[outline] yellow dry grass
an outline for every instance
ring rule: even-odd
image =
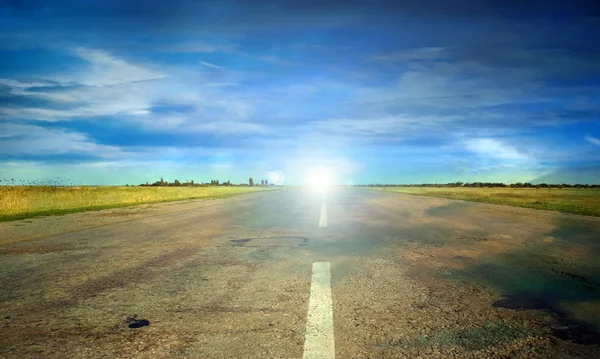
[[[8,220],[25,218],[38,215],[51,215],[77,212],[87,210],[94,210],[142,204],[190,199],[224,197],[268,189],[259,187],[123,187],[105,186],[93,187],[89,186],[71,187],[41,186],[0,186],[0,220]]]
[[[483,188],[461,187],[454,188],[432,187],[377,187],[373,189],[386,191],[462,200],[507,205],[539,209],[552,210],[587,215],[600,216],[600,189],[554,188],[550,189],[546,188]]]

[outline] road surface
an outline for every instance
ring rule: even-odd
[[[600,218],[357,189],[337,188],[324,195],[299,188],[243,195],[227,199],[186,201],[0,223],[0,358],[167,358],[171,357],[192,358],[493,358],[600,358],[598,328],[600,320]]]

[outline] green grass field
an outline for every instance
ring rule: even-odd
[[[392,192],[435,197],[515,206],[538,209],[551,210],[585,215],[600,216],[600,189],[577,189],[573,188],[565,189],[506,188],[471,188],[467,187],[449,188],[425,187],[373,187],[373,189]]]
[[[272,189],[257,187],[115,187],[111,186],[91,187],[86,186],[76,187],[30,186],[0,186],[0,221],[7,221],[45,215],[56,215],[86,211],[130,206],[134,205],[191,199],[210,198],[221,198],[246,193]]]

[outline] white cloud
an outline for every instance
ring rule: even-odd
[[[126,62],[103,51],[81,48],[74,50],[78,56],[88,62],[89,66],[82,71],[72,73],[68,76],[62,76],[51,81],[43,80],[28,80],[0,79],[0,83],[10,87],[11,94],[42,98],[56,103],[61,106],[40,108],[32,107],[0,107],[0,116],[11,118],[24,118],[45,121],[57,121],[85,117],[103,116],[124,113],[139,115],[146,113],[152,102],[160,96],[165,89],[165,85],[150,80],[162,79],[166,77],[162,72]],[[63,86],[63,89],[42,90],[30,91],[30,87],[47,87],[50,86]],[[65,105],[71,106],[65,109]]]
[[[109,53],[99,50],[79,48],[74,51],[80,58],[89,62],[91,67],[80,76],[75,79],[77,82],[92,86],[99,86],[112,85],[140,81],[158,79],[166,77],[165,74],[157,70],[153,70],[139,65],[135,65],[118,58],[111,56]]]
[[[224,67],[211,63],[202,61],[200,63],[205,66],[208,67],[215,69],[223,69]]]
[[[133,110],[129,112],[132,115],[141,116],[145,116],[150,114],[150,111],[146,110]]]
[[[146,128],[149,128],[155,131],[159,131],[171,133],[201,133],[224,134],[263,134],[268,132],[267,126],[257,123],[242,121],[226,121],[228,120],[218,121],[210,120],[205,122],[193,120],[196,115],[188,116],[177,115],[163,116],[141,116],[131,119]]]
[[[585,138],[588,142],[595,145],[600,146],[600,139],[597,138],[590,135],[586,135]]]
[[[120,120],[140,124],[149,130],[178,132],[187,131],[225,133],[262,133],[266,131],[265,127],[247,119],[254,114],[255,104],[235,94],[223,94],[222,88],[235,86],[233,75],[240,75],[232,71],[210,71],[190,73],[183,71],[167,78],[163,72],[116,58],[103,51],[82,48],[78,48],[75,53],[91,65],[82,71],[48,81],[43,79],[24,80],[0,79],[0,85],[5,85],[13,95],[40,98],[54,103],[54,105],[41,107],[0,106],[0,118],[8,119],[19,118],[52,122],[103,116],[119,116]],[[155,114],[151,110],[157,103],[166,103],[170,105],[183,105],[191,109],[185,114]],[[215,64],[204,62],[203,67],[222,68]],[[54,86],[46,90],[39,87]],[[160,81],[143,81],[153,79]],[[30,87],[37,87],[35,91]]]
[[[10,87],[13,93],[22,93],[23,90],[32,87],[42,87],[53,86],[57,85],[57,83],[50,81],[39,79],[21,80],[0,78],[0,85],[4,85]]]
[[[16,156],[29,155],[62,154],[87,154],[102,157],[119,157],[124,153],[117,147],[97,144],[92,141],[85,135],[80,133],[67,131],[62,129],[50,129],[32,125],[5,123],[2,127],[3,134],[1,138],[0,154]]]
[[[414,139],[416,135],[422,135],[425,133],[432,135],[439,132],[439,119],[425,116],[413,117],[401,115],[390,116],[383,115],[379,117],[335,118],[327,120],[319,120],[313,122],[314,128],[329,136],[334,135],[339,135],[344,136],[349,143],[352,143],[376,141],[380,138],[384,138],[389,141],[398,141]]]
[[[449,110],[453,110],[459,107],[473,109],[484,106],[492,106],[518,102],[523,102],[523,98],[531,102],[548,100],[549,94],[540,79],[538,72],[533,68],[507,67],[500,71],[491,64],[466,58],[453,59],[453,61],[444,61],[446,56],[455,57],[453,53],[446,49],[438,48],[425,48],[392,54],[385,58],[408,61],[406,65],[396,69],[401,72],[395,85],[385,87],[359,88],[357,94],[358,103],[377,103],[397,109],[406,108],[421,108],[443,110],[440,117]],[[421,61],[425,59],[430,59],[436,61]],[[409,59],[418,59],[414,63]]]
[[[467,150],[473,152],[482,157],[512,160],[524,159],[528,156],[518,152],[514,147],[505,144],[499,140],[488,138],[477,138],[465,141],[464,144]]]
[[[68,87],[59,92],[28,92],[27,89],[22,90],[24,95],[42,98],[55,102],[62,105],[69,104],[73,107],[66,109],[59,107],[55,108],[15,107],[0,107],[0,116],[11,118],[23,118],[49,122],[88,117],[113,115],[121,113],[126,113],[140,115],[150,107],[155,99],[159,98],[161,88],[158,83],[150,82],[142,83],[127,83],[111,86],[94,86]]]

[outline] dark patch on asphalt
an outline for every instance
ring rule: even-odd
[[[129,323],[127,327],[134,329],[140,328],[145,326],[149,326],[150,322],[146,319],[138,319],[136,314],[131,317],[128,317],[126,321],[127,322]]]
[[[552,335],[560,339],[572,341],[573,343],[585,345],[595,345],[600,344],[600,333],[597,327],[584,321],[574,318],[573,314],[560,306],[550,293],[540,293],[523,292],[505,295],[505,298],[498,300],[491,305],[497,307],[520,310],[541,310],[552,314],[557,318],[556,323],[551,325]]]
[[[572,226],[561,226],[555,228],[549,233],[552,237],[563,241],[567,241],[571,243],[576,243],[586,245],[590,245],[598,247],[598,243],[596,240],[597,237],[593,231],[587,228],[576,227]]]
[[[561,275],[565,276],[578,282],[580,287],[586,291],[591,292],[596,292],[599,286],[596,284],[590,281],[586,278],[582,276],[563,271],[552,270],[555,272]]]
[[[560,303],[594,302],[600,300],[600,277],[594,268],[564,264],[548,265],[548,260],[527,248],[521,248],[500,255],[496,255],[479,258],[479,260],[471,263],[463,268],[456,269],[455,273],[457,278],[483,283],[487,286],[498,288],[500,292],[509,294],[516,293],[538,293],[536,297],[552,298],[552,303]],[[600,322],[597,317],[589,317],[589,321],[600,327]],[[552,246],[540,247],[547,248]]]
[[[238,239],[234,240],[230,240],[231,246],[236,247],[279,247],[284,246],[277,243],[278,241],[282,241],[287,242],[296,240],[300,243],[296,246],[307,246],[309,239],[305,237],[291,236],[281,236],[279,237],[270,237],[250,238]],[[253,241],[254,243],[248,244]]]
[[[498,307],[511,309],[526,310],[538,309],[539,310],[547,310],[554,311],[554,305],[552,305],[549,298],[545,298],[546,295],[541,295],[538,293],[517,293],[513,294],[505,295],[505,298],[496,301],[491,305],[494,307]]]
[[[148,320],[142,319],[140,320],[139,320],[129,324],[128,327],[133,329],[138,328],[145,326],[149,326],[150,322]]]

